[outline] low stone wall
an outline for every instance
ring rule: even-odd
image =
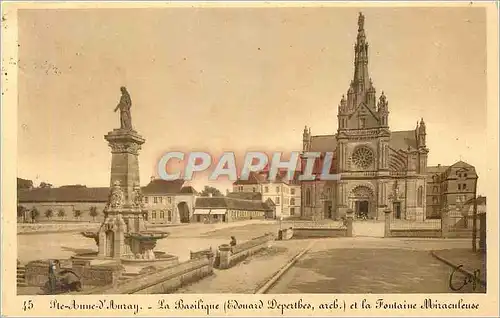
[[[173,293],[180,287],[189,283],[197,281],[209,275],[213,274],[212,260],[207,257],[199,257],[184,262],[172,267],[158,270],[154,272],[138,275],[131,279],[115,285],[106,287],[92,289],[88,294],[160,294]]]
[[[80,279],[83,286],[103,286],[117,283],[120,276],[123,271],[122,265],[112,262],[108,264],[98,265],[91,265],[91,262],[87,260],[70,261],[64,260],[60,260],[61,264],[61,270],[70,270],[76,274]],[[30,286],[34,286],[43,287],[49,279],[49,260],[39,260],[28,263],[25,267],[25,281]]]
[[[236,245],[232,247],[226,244],[219,246],[218,250],[218,254],[216,262],[216,266],[220,269],[226,269],[231,267],[259,251],[266,248],[270,245],[270,241],[274,240],[274,236],[271,232],[262,236],[254,238],[244,243]]]
[[[443,237],[442,233],[440,229],[391,229],[390,232],[390,237],[412,237],[433,238],[439,238]]]
[[[21,234],[25,235],[27,234],[50,233],[67,232],[90,231],[98,231],[100,224],[98,223],[88,223],[83,222],[79,223],[17,223],[17,235]]]
[[[296,239],[316,238],[337,237],[344,237],[348,236],[348,232],[347,228],[293,228],[293,238]]]

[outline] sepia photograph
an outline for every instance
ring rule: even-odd
[[[17,60],[2,53],[2,63],[16,69],[15,74],[3,68],[4,81],[16,82],[12,136],[16,150],[8,166],[18,183],[1,183],[14,195],[3,200],[16,201],[17,215],[8,226],[16,231],[7,244],[11,258],[2,257],[2,264],[16,262],[16,288],[11,291],[19,297],[70,296],[75,310],[80,295],[196,295],[197,301],[180,298],[165,308],[212,310],[200,296],[208,294],[255,294],[301,296],[300,309],[307,309],[307,295],[375,295],[411,295],[398,303],[380,298],[368,300],[377,309],[477,310],[468,295],[497,293],[497,268],[487,264],[498,257],[497,149],[488,150],[486,143],[497,143],[497,127],[492,127],[490,94],[498,95],[498,87],[488,83],[490,62],[488,28],[490,7],[473,4],[452,6],[372,6],[362,2],[343,5],[267,5],[147,6],[129,7],[89,5],[77,6],[18,7],[15,21],[5,14],[2,24],[6,28],[15,22]],[[278,300],[252,300],[252,305],[243,303],[244,297],[224,302],[224,309],[282,308]],[[138,315],[148,306],[119,304],[118,297],[106,306]],[[59,298],[51,298],[50,309],[70,308]],[[438,296],[460,296],[443,302]],[[34,303],[24,301],[24,309],[25,313]],[[411,304],[412,294],[424,296]],[[2,219],[13,211],[2,209]],[[366,309],[366,299],[356,305]]]

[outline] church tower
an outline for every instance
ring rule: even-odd
[[[336,198],[337,216],[343,215],[347,209],[351,209],[358,213],[362,212],[372,217],[377,217],[383,209],[385,202],[381,193],[385,193],[387,185],[382,179],[386,180],[389,176],[389,145],[390,136],[388,99],[383,91],[377,100],[376,90],[368,71],[369,47],[365,32],[365,17],[361,12],[358,17],[358,29],[356,41],[354,48],[354,73],[346,95],[342,96],[338,108],[338,123],[336,157],[336,171],[341,174],[341,180],[337,185]]]

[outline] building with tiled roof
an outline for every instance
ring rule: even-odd
[[[390,127],[388,98],[383,91],[378,97],[368,70],[369,51],[365,28],[365,17],[360,13],[358,20],[358,30],[354,53],[354,73],[346,95],[342,96],[338,105],[337,120],[337,133],[327,135],[313,135],[310,128],[306,126],[303,133],[303,152],[318,152],[322,154],[313,167],[313,174],[320,176],[326,152],[334,153],[330,172],[341,175],[341,181],[303,181],[301,191],[302,217],[316,219],[329,218],[338,219],[351,209],[355,212],[355,216],[365,215],[369,218],[384,219],[384,209],[392,209],[394,218],[412,220],[423,220],[429,217],[439,216],[441,209],[465,200],[474,195],[473,188],[477,176],[472,166],[460,162],[448,167],[427,167],[429,150],[426,143],[426,125],[423,119],[418,120],[415,128],[402,131],[392,131]],[[433,181],[434,174],[439,176],[439,181]],[[302,171],[306,159],[302,158]],[[434,193],[436,186],[438,191]]]
[[[255,219],[263,219],[274,215],[273,211],[274,207],[267,202],[262,202],[262,200],[251,200],[238,198],[234,196],[227,196],[225,197],[197,197],[195,204],[195,208],[193,216],[193,222],[200,222],[210,223],[219,222],[231,222],[240,220]]]
[[[87,187],[83,185],[68,185],[55,188],[33,188],[29,190],[18,190],[18,204],[24,207],[28,212],[36,208],[39,213],[38,219],[50,218],[56,220],[71,220],[88,221],[92,220],[99,221],[103,219],[103,211],[107,203],[109,192],[109,187]],[[197,193],[195,189],[190,186],[184,186],[184,180],[169,181],[156,179],[152,179],[149,184],[142,188],[144,199],[144,206],[147,213],[146,218],[150,223],[174,223],[189,222],[192,216],[195,197]],[[90,212],[93,207],[97,212],[97,216],[93,217]]]
[[[277,217],[284,216],[282,217],[300,216],[301,198],[300,184],[298,181],[299,172],[296,172],[290,179],[285,170],[279,170],[274,181],[268,181],[269,171],[267,166],[263,171],[258,173],[254,172],[250,172],[248,180],[243,180],[239,179],[233,183],[233,193],[257,193],[261,194],[261,201],[266,202],[269,198],[274,204]]]

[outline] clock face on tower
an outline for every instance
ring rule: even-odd
[[[373,151],[369,148],[365,146],[361,146],[361,147],[356,148],[353,153],[351,159],[352,162],[357,168],[366,169],[372,165],[374,161],[374,156]]]

